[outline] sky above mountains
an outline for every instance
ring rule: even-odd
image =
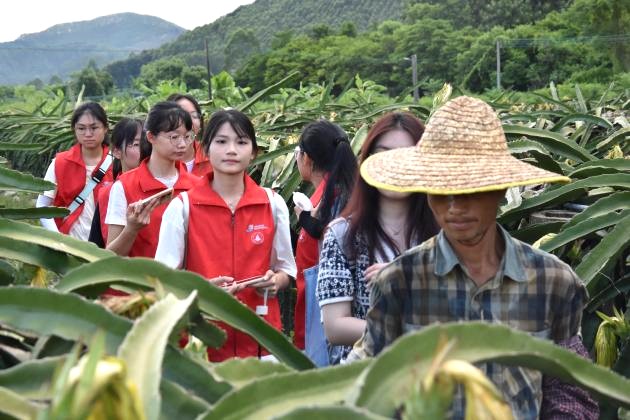
[[[111,14],[128,12],[156,16],[189,30],[209,23],[233,11],[242,5],[251,4],[255,0],[224,0],[220,1],[196,0],[187,0],[183,2],[167,2],[151,0],[111,0],[99,2],[85,2],[85,0],[59,0],[55,1],[40,0],[32,2],[24,1],[2,3],[0,17],[0,42],[8,42],[13,41],[23,34],[39,32],[57,24],[88,20]]]

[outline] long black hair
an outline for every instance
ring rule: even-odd
[[[113,128],[111,136],[111,142],[112,148],[118,149],[124,152],[129,145],[133,144],[138,129],[140,129],[142,134],[141,133],[140,147],[142,147],[144,143],[148,143],[146,140],[141,138],[144,137],[143,121],[139,119],[126,118],[122,118]],[[114,180],[122,171],[122,165],[119,159],[114,159],[112,166]]]
[[[379,211],[379,193],[378,189],[366,183],[361,177],[357,177],[353,192],[348,204],[341,215],[350,221],[345,239],[345,253],[352,258],[356,258],[357,251],[354,247],[354,239],[360,234],[365,240],[368,248],[370,264],[374,262],[376,251],[384,253],[383,243],[398,253],[402,252],[381,226],[378,219]],[[385,134],[394,130],[404,130],[418,143],[424,131],[424,126],[420,120],[412,114],[407,112],[394,112],[385,115],[378,120],[369,131],[362,147],[359,160],[362,162],[373,154],[377,141]],[[410,203],[406,223],[406,248],[410,247],[412,243],[420,243],[439,233],[439,227],[428,205],[426,194],[421,193],[414,193],[409,196]]]
[[[317,217],[321,225],[325,227],[347,204],[358,170],[357,161],[352,149],[346,132],[338,125],[324,119],[320,119],[307,125],[302,132],[298,143],[301,151],[307,155],[313,162],[313,169],[318,170],[327,174],[327,183],[317,213]]]

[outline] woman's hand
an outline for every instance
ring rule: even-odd
[[[258,294],[263,295],[266,288],[270,296],[276,296],[279,290],[283,289],[287,287],[289,283],[289,276],[282,271],[275,272],[271,270],[268,270],[263,277],[264,280],[252,286],[255,287]]]
[[[370,286],[373,280],[381,269],[388,265],[387,263],[375,263],[367,268],[364,273],[365,282],[366,281],[368,286]]]
[[[152,212],[159,204],[159,200],[156,199],[144,204],[140,201],[135,202],[128,205],[126,215],[127,226],[131,229],[137,231],[146,226],[150,223],[150,217]]]
[[[241,290],[244,286],[239,285],[234,282],[234,278],[229,276],[219,276],[207,280],[215,286],[221,287],[227,292],[234,295]]]

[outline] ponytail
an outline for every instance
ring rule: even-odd
[[[357,161],[347,137],[335,139],[335,150],[332,163],[327,182],[322,198],[318,217],[325,226],[343,210],[349,199],[357,175],[358,169]]]
[[[313,161],[314,169],[324,172],[326,177],[326,186],[319,207],[317,215],[321,225],[325,227],[329,222],[341,212],[347,203],[358,172],[357,160],[352,149],[347,135],[341,127],[326,120],[321,119],[306,126],[300,137],[299,145],[302,151]]]

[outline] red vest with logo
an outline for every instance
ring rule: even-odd
[[[304,270],[312,267],[318,264],[319,260],[319,240],[311,236],[303,229],[301,229],[298,238],[296,250],[296,263],[297,269],[296,282],[297,294],[294,315],[294,342],[295,346],[301,349],[305,349],[305,318],[306,304]],[[325,179],[318,186],[311,197],[310,200],[314,208],[319,204],[323,195],[326,185]]]
[[[129,204],[139,201],[167,188],[168,187],[155,178],[148,169],[147,164],[150,158],[147,158],[136,168],[121,174],[118,179],[122,184],[127,202]],[[154,209],[151,215],[150,223],[139,231],[135,240],[129,253],[129,257],[143,257],[154,258],[157,246],[162,216],[166,208],[168,203],[163,203]],[[199,179],[187,172],[185,165],[177,161],[175,163],[179,173],[178,178],[174,186],[174,194],[176,195],[191,188]]]
[[[57,207],[68,207],[77,195],[82,191],[86,184],[86,166],[81,155],[81,145],[77,143],[68,150],[57,154],[55,160],[54,170],[57,183],[57,190],[53,205]],[[54,218],[55,222],[60,232],[68,234],[72,226],[83,212],[84,204],[81,204],[74,212],[65,218]],[[112,183],[113,179],[111,164],[100,183],[96,185],[92,193],[94,197],[98,197],[99,190],[108,183]],[[107,146],[103,146],[101,160],[97,165],[94,172],[98,169],[108,152]]]
[[[206,278],[212,278],[223,275],[230,276],[237,280],[264,275],[270,268],[270,264],[275,228],[271,205],[265,190],[257,185],[248,175],[244,176],[245,188],[244,193],[233,214],[224,201],[211,187],[213,172],[203,177],[201,182],[188,192],[190,206],[186,261],[186,269],[197,273]],[[259,350],[258,343],[247,335],[223,323],[218,324],[227,332],[227,340],[221,349],[208,349],[208,356],[211,361],[221,361],[231,357],[241,357],[256,356]],[[257,305],[263,305],[263,297],[257,293],[255,288],[249,286],[237,294],[236,298],[255,311]],[[276,297],[269,297],[267,301],[268,314],[263,318],[277,329],[281,329],[280,308]]]
[[[193,167],[191,173],[199,177],[203,177],[211,172],[212,172],[212,166],[201,145],[199,142],[195,141],[193,145],[195,152],[194,162]]]

